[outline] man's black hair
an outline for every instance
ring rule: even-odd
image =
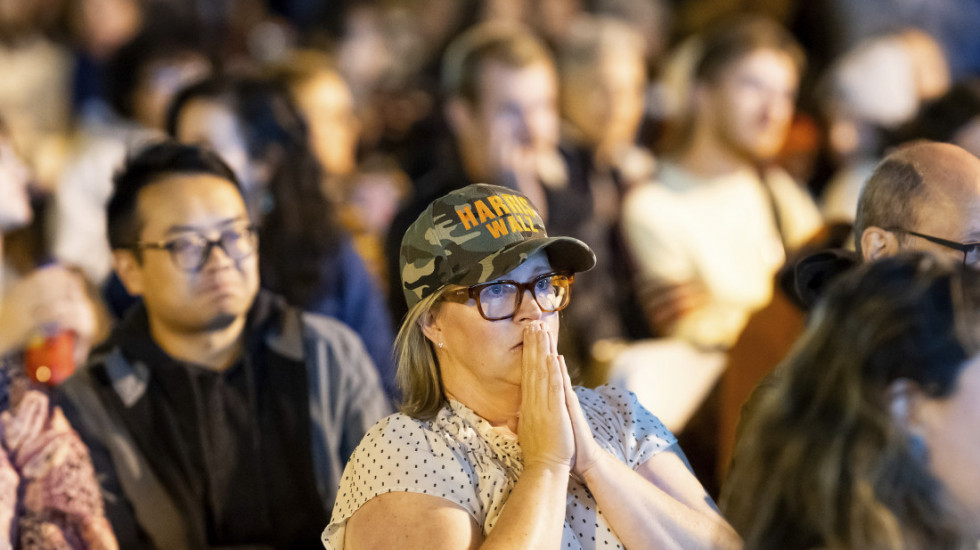
[[[181,144],[167,140],[153,143],[137,151],[127,159],[123,167],[113,178],[114,190],[107,207],[107,231],[111,249],[128,248],[137,241],[142,228],[137,209],[138,197],[142,189],[166,177],[176,175],[211,175],[230,181],[241,195],[241,186],[233,171],[214,152],[198,146]]]

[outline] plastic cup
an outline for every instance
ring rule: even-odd
[[[75,371],[74,352],[76,335],[71,330],[55,329],[41,331],[30,339],[25,351],[25,367],[28,377],[33,381],[50,386],[58,385],[70,376]]]

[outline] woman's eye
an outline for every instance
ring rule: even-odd
[[[483,291],[491,296],[501,296],[506,293],[505,289],[505,285],[501,284],[496,284],[488,287]]]

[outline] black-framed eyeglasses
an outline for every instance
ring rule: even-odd
[[[526,283],[509,280],[501,280],[478,284],[450,291],[445,294],[443,298],[448,301],[464,303],[471,299],[475,300],[481,316],[487,320],[494,321],[513,317],[520,307],[525,291],[531,291],[535,301],[543,312],[553,312],[563,310],[570,302],[570,287],[574,280],[574,274],[552,272],[541,275]]]
[[[963,243],[949,240],[901,228],[889,228],[888,231],[906,233],[954,250],[960,251],[963,255],[963,266],[972,266],[980,264],[980,242],[973,242]]]
[[[154,242],[141,242],[133,244],[129,248],[138,251],[149,249],[155,249],[166,250],[177,267],[183,271],[195,272],[201,269],[207,261],[214,247],[220,247],[230,259],[237,261],[248,257],[257,250],[258,243],[257,228],[250,224],[232,226],[222,229],[220,233],[216,239],[210,239],[198,233],[188,233],[166,240]]]

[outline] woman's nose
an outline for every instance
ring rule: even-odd
[[[542,317],[543,312],[530,289],[525,289],[519,305],[515,313],[514,317],[517,322],[526,322],[538,320]]]

